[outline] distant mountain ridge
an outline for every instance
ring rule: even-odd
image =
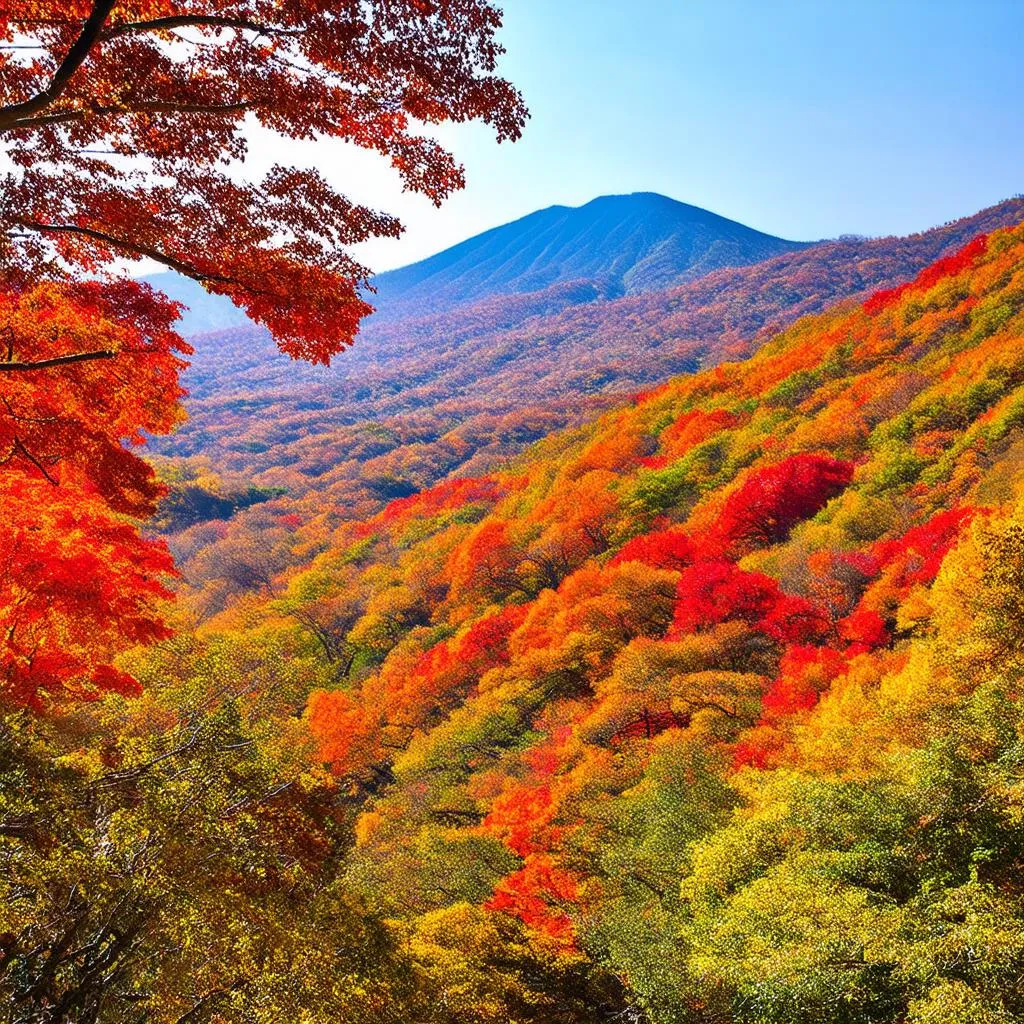
[[[601,196],[579,207],[552,206],[483,232],[426,259],[373,277],[376,295],[369,297],[378,310],[377,320],[441,312],[490,297],[538,292],[564,282],[595,281],[606,297],[641,294],[692,281],[720,268],[746,266],[778,255],[806,248],[813,243],[789,241],[757,231],[730,219],[656,193]],[[167,271],[145,279],[187,307],[179,327],[186,336],[246,325],[248,318],[227,299],[207,293],[200,285]]]
[[[598,280],[610,294],[628,295],[658,290],[693,280],[719,268],[750,265],[782,253],[804,248],[812,243],[788,241],[755,230],[721,216],[653,192],[601,196],[580,207],[552,206],[482,233],[422,261],[375,276],[376,302],[383,316],[411,311],[430,312],[492,296],[538,291],[563,281]]]

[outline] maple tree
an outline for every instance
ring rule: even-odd
[[[853,468],[851,464],[820,455],[803,454],[793,456],[778,464],[760,469],[743,482],[740,487],[727,498],[718,520],[710,532],[710,539],[728,553],[744,553],[756,547],[770,545],[784,539],[795,524],[819,511],[831,498],[842,491],[852,478]]]
[[[9,287],[73,268],[95,271],[122,257],[155,259],[233,300],[272,331],[283,351],[321,363],[350,343],[369,306],[358,293],[367,275],[345,248],[374,235],[399,233],[397,220],[349,201],[314,170],[276,165],[256,184],[229,172],[247,153],[246,131],[255,124],[284,139],[336,139],[379,152],[390,160],[406,185],[438,202],[462,184],[462,171],[448,152],[416,129],[418,124],[481,119],[493,125],[500,140],[518,137],[526,114],[516,89],[496,75],[498,10],[482,0],[372,4],[302,0],[180,4],[131,0],[75,0],[71,3],[14,2],[0,11],[0,38],[10,45],[0,52],[0,138],[12,167],[5,172],[0,269]]]
[[[439,202],[462,183],[461,171],[439,144],[416,133],[415,123],[483,118],[504,138],[516,138],[526,115],[516,90],[493,74],[500,48],[494,40],[500,13],[485,3],[342,5],[321,3],[157,4],[112,0],[68,4],[15,3],[0,11],[0,143],[8,160],[0,225],[0,451],[4,546],[1,669],[6,698],[31,703],[136,686],[111,663],[120,648],[166,635],[159,608],[172,567],[163,545],[142,538],[125,518],[151,516],[166,489],[149,465],[127,448],[174,427],[183,417],[178,375],[190,350],[172,329],[180,309],[145,286],[117,275],[120,260],[153,258],[233,299],[266,326],[288,354],[324,364],[350,342],[369,307],[358,293],[366,275],[344,248],[375,233],[398,233],[396,220],[351,203],[313,171],[276,166],[256,185],[232,172],[246,158],[246,133],[255,125],[289,139],[337,138],[377,151],[389,158],[407,185]],[[245,581],[253,574],[248,564],[235,572]],[[103,282],[76,279],[99,271]]]
[[[4,540],[0,557],[0,691],[4,699],[41,708],[46,700],[137,689],[136,681],[112,665],[113,656],[127,647],[167,636],[159,605],[171,596],[167,588],[174,567],[163,542],[142,538],[127,517],[150,516],[164,490],[151,467],[126,447],[143,443],[144,431],[166,431],[180,418],[178,372],[189,349],[171,328],[176,312],[143,284],[48,283],[0,296],[0,332],[5,340],[6,360],[0,367],[0,436],[3,466],[0,481],[0,534]],[[68,365],[60,362],[67,349],[82,351],[99,341],[117,360],[81,360]]]
[[[142,444],[146,433],[165,433],[184,417],[178,401],[184,393],[177,378],[191,350],[172,329],[178,312],[144,284],[125,280],[116,284],[43,282],[25,290],[0,293],[0,332],[6,360],[1,361],[0,443],[6,471],[39,476],[54,486],[79,487],[101,496],[114,511],[139,517],[151,515],[163,490],[152,468],[124,446]],[[110,358],[62,363],[66,352],[85,352],[99,344]]]

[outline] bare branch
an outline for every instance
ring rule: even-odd
[[[230,284],[238,283],[233,279],[225,276],[205,273],[191,265],[158,249],[111,235],[100,230],[69,224],[50,224],[21,220],[17,222],[24,228],[44,234],[71,234],[89,238],[115,249],[138,256],[147,257],[159,262],[200,283],[209,281]]]
[[[102,116],[163,113],[175,114],[186,113],[209,114],[231,114],[242,113],[255,108],[256,104],[246,101],[222,104],[189,104],[164,101],[143,101],[138,103],[114,107],[94,107],[56,112],[35,117],[23,118],[9,126],[9,130],[38,128],[56,124],[80,122],[92,117]]]
[[[47,481],[54,487],[58,486],[58,483],[43,464],[24,444],[17,436],[14,440],[14,449],[21,452],[25,457],[29,461],[36,467]]]
[[[250,31],[260,35],[279,36],[297,36],[302,34],[302,29],[287,29],[268,26],[245,19],[211,15],[178,15],[138,22],[129,22],[113,25],[102,33],[102,39],[111,39],[122,35],[175,30],[181,28],[223,28]]]

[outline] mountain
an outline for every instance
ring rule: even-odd
[[[717,215],[654,193],[600,197],[578,208],[554,206],[487,231],[424,260],[374,277],[376,320],[448,310],[457,305],[493,296],[540,291],[554,284],[584,279],[599,282],[604,295],[637,294],[692,280],[718,268],[748,265],[781,253],[799,250],[810,243],[785,241]],[[209,295],[198,285],[169,271],[145,279],[189,308],[181,323],[186,336],[246,324],[246,316],[225,298]]]
[[[338,870],[374,912],[397,925],[426,975],[443,977],[467,1020],[486,1021],[920,1024],[1007,1024],[1024,1018],[1024,698],[1024,225],[980,235],[903,282],[795,322],[748,358],[666,381],[579,428],[553,434],[509,465],[397,498],[370,519],[338,525],[286,497],[218,554],[223,571],[256,581],[242,600],[205,624],[201,644],[163,644],[155,655],[161,673],[251,693],[281,677],[291,727],[297,707],[354,818],[355,843]],[[303,553],[300,565],[275,575],[266,569],[283,544]],[[748,298],[784,285],[763,272]],[[792,272],[785,287],[804,295],[814,283]],[[863,275],[881,251],[855,247]],[[562,989],[535,965],[557,965]]]
[[[584,279],[599,281],[610,294],[637,294],[689,281],[721,267],[746,265],[805,247],[808,243],[786,241],[699,208],[654,193],[602,196],[580,207],[553,206],[485,232],[425,260],[375,277],[376,303],[383,315],[391,316],[400,310],[422,312],[443,309],[489,296],[539,291],[555,283]]]
[[[251,324],[247,316],[226,297],[209,293],[198,283],[172,271],[168,271],[146,276],[141,279],[174,300],[183,304],[183,308],[178,326],[179,331],[186,337],[208,332],[225,330]]]

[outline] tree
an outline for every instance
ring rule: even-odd
[[[0,540],[0,702],[41,708],[46,701],[93,697],[103,691],[136,692],[136,680],[113,666],[114,656],[135,644],[153,642],[169,635],[158,605],[171,596],[165,587],[173,568],[164,543],[143,539],[134,528],[111,515],[101,502],[73,490],[54,488],[44,482],[21,478],[0,491]]]
[[[709,560],[694,564],[682,572],[677,583],[677,599],[670,637],[677,638],[691,632],[706,631],[728,620],[739,620],[779,642],[806,642],[820,637],[828,627],[828,621],[823,612],[806,599],[783,593],[774,578],[739,569],[735,564],[725,560]]]
[[[367,4],[352,0],[200,0],[185,6],[165,0],[13,0],[0,13],[0,139],[12,168],[4,175],[0,222],[0,274],[11,288],[67,272],[106,269],[118,258],[153,258],[232,300],[269,328],[285,353],[323,363],[351,342],[369,307],[358,292],[368,273],[344,249],[375,235],[398,235],[397,220],[349,201],[313,170],[275,165],[258,184],[230,172],[247,154],[247,134],[256,124],[286,140],[338,139],[388,156],[406,186],[438,202],[463,183],[462,169],[438,143],[417,133],[416,124],[481,119],[494,126],[499,140],[518,138],[527,113],[515,88],[495,75],[500,12],[484,0],[407,0]]]
[[[164,666],[140,699],[113,698],[79,709],[72,729],[59,716],[30,719],[24,713],[0,714],[0,992],[8,1020],[38,1024],[114,1024],[143,1019],[166,1024],[216,1020],[240,1024],[276,1020],[388,1022],[424,1019],[407,1000],[411,966],[390,936],[337,877],[336,862],[350,844],[349,812],[330,779],[310,767],[302,733],[292,725],[286,672],[260,689],[225,658],[203,667],[211,651],[188,651],[183,642],[176,653],[181,679]],[[140,676],[159,668],[142,664]]]
[[[116,277],[117,260],[150,257],[228,297],[270,328],[283,352],[324,364],[350,342],[369,307],[358,294],[367,273],[346,254],[345,246],[377,234],[398,234],[397,221],[349,202],[313,171],[275,166],[258,186],[233,173],[246,154],[246,134],[256,125],[287,139],[343,139],[388,156],[408,186],[438,201],[462,183],[461,170],[439,145],[415,134],[414,123],[483,118],[504,138],[516,138],[526,115],[517,91],[494,75],[500,12],[480,0],[363,4],[301,0],[192,3],[186,10],[165,0],[78,0],[57,4],[19,0],[0,11],[0,147],[7,158],[0,213],[0,528],[0,680],[5,698],[40,706],[43,692],[54,698],[134,687],[111,663],[122,647],[166,634],[157,610],[171,566],[164,547],[141,539],[125,517],[149,517],[165,490],[148,465],[124,447],[169,430],[183,418],[178,377],[189,349],[171,328],[179,309],[145,286],[123,279],[86,283],[75,278],[100,272]],[[269,571],[253,574],[246,562],[243,583],[270,586]]]
[[[177,374],[188,348],[170,327],[176,313],[144,286],[125,281],[116,285],[43,283],[20,293],[0,293],[0,337],[4,338],[8,365],[30,368],[0,375],[0,465],[0,699],[41,708],[45,700],[92,696],[104,690],[133,691],[135,681],[112,666],[113,656],[126,647],[166,636],[159,609],[173,566],[163,543],[144,539],[125,517],[151,515],[163,490],[150,466],[123,445],[142,442],[142,431],[165,432],[179,419]],[[47,365],[67,345],[80,349],[91,340],[120,355],[122,362],[113,369],[107,361],[84,360],[68,365]]]
[[[698,560],[698,549],[690,537],[679,529],[669,529],[660,531],[642,534],[629,540],[619,551],[612,560],[612,564],[630,561],[637,561],[660,568],[682,570]]]
[[[172,329],[178,310],[162,301],[149,287],[128,281],[103,286],[96,282],[68,283],[42,282],[26,290],[0,292],[0,459],[9,480],[12,472],[25,473],[55,486],[83,487],[100,496],[114,511],[139,517],[151,515],[163,490],[150,466],[126,450],[123,444],[141,445],[145,432],[166,434],[183,416],[177,401],[184,393],[177,380],[190,349]],[[66,351],[80,352],[98,345],[111,359],[64,362]]]
[[[755,471],[726,499],[720,517],[710,535],[728,554],[741,555],[757,548],[777,543],[785,539],[796,524],[818,512],[830,500],[843,491],[852,479],[854,467],[851,463],[816,454],[799,454]]]

